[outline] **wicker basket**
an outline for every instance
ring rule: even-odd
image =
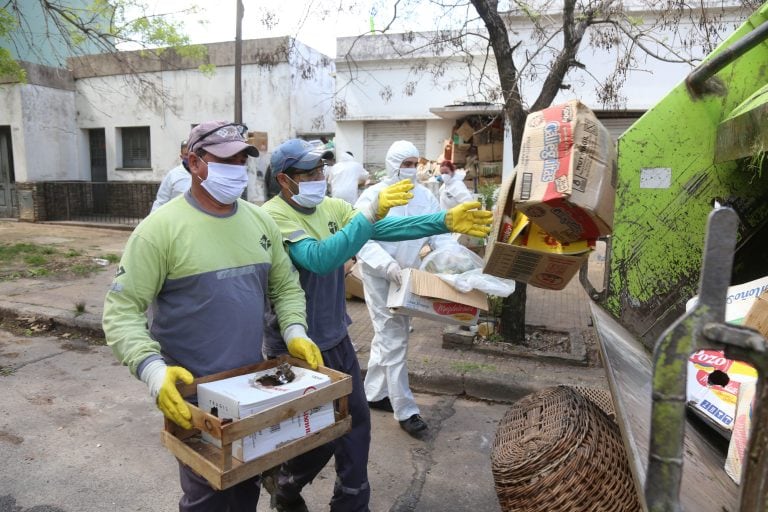
[[[611,420],[616,421],[616,416],[611,397],[610,392],[604,389],[581,386],[567,386],[579,393],[601,409]]]
[[[503,511],[546,512],[575,511],[594,512],[640,511],[640,506],[617,425],[594,403],[572,387],[561,386],[549,388],[525,397],[511,407],[499,424],[492,451],[492,468],[497,495]]]

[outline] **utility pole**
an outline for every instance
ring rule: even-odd
[[[242,123],[242,89],[241,78],[242,56],[242,21],[244,13],[244,8],[242,0],[236,0],[236,24],[235,59],[235,81],[234,94],[235,98],[234,105],[234,123]]]

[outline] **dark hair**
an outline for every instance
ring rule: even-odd
[[[352,157],[354,157],[353,153],[350,151],[346,151],[346,155],[347,154]]]
[[[448,160],[444,160],[444,161],[440,163],[440,167],[442,167],[444,166],[449,168],[453,174],[454,171],[455,173],[456,168],[452,161]]]

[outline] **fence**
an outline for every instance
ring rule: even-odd
[[[44,182],[45,221],[67,221],[90,222],[135,226],[150,212],[159,184],[151,182]]]

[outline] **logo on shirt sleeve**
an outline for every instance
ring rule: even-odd
[[[264,234],[263,234],[259,242],[265,251],[269,250],[272,244],[271,240]]]
[[[329,221],[328,224],[329,233],[334,234],[339,230],[338,224],[334,221]]]

